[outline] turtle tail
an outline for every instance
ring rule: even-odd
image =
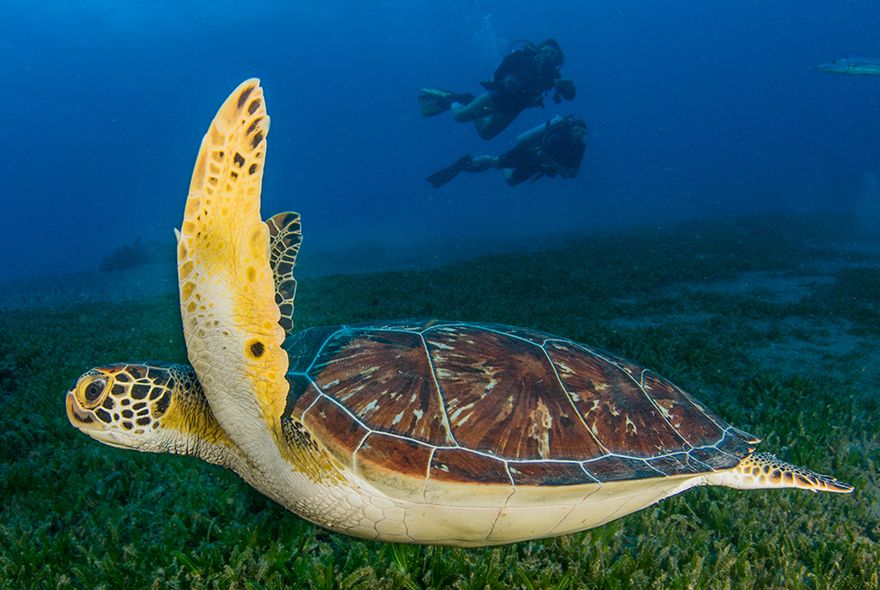
[[[706,477],[706,483],[740,489],[791,488],[798,488],[816,492],[849,493],[853,491],[854,487],[830,476],[817,473],[779,460],[775,455],[767,453],[752,453],[744,458],[738,465],[728,470],[717,472]]]

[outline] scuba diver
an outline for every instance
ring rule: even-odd
[[[516,146],[500,156],[466,154],[451,165],[428,176],[426,180],[436,188],[444,185],[456,177],[461,171],[477,173],[493,168],[499,169],[511,187],[526,181],[534,181],[544,176],[570,178],[576,177],[579,172],[585,149],[586,122],[570,117],[556,117],[518,136]]]
[[[562,78],[559,70],[565,62],[560,45],[551,37],[538,45],[526,41],[522,47],[507,54],[494,73],[492,80],[480,83],[487,91],[476,97],[471,94],[462,94],[440,89],[426,88],[420,90],[418,98],[421,114],[426,117],[435,115],[451,110],[456,121],[461,122],[473,121],[481,138],[487,140],[495,137],[511,124],[518,114],[526,108],[544,106],[544,94],[554,88],[553,100],[558,104],[563,99],[571,101],[577,92],[571,80]]]

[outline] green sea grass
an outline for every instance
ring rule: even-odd
[[[186,361],[175,296],[134,303],[89,305],[0,312],[0,589],[39,588],[377,588],[527,588],[880,588],[880,502],[878,498],[880,427],[876,361],[880,358],[880,259],[841,250],[836,244],[846,231],[833,224],[752,220],[738,223],[698,223],[586,237],[559,250],[489,256],[439,269],[302,279],[297,297],[297,326],[425,316],[524,325],[564,335],[637,360],[689,390],[733,424],[765,439],[761,448],[856,485],[853,495],[836,496],[791,490],[746,492],[718,488],[696,489],[596,529],[553,539],[471,550],[359,541],[319,529],[267,500],[230,473],[188,457],[140,454],[102,446],[68,425],[63,394],[82,371],[96,364],[125,360]],[[770,278],[752,288],[742,288],[743,276]]]

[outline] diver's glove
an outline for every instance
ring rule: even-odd
[[[560,79],[555,80],[554,84],[556,91],[553,96],[553,98],[556,103],[560,103],[562,99],[570,101],[574,99],[576,95],[576,89],[572,80],[568,79]]]

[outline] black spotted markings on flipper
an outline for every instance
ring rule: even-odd
[[[297,283],[294,277],[293,273],[302,238],[300,214],[292,212],[283,212],[275,215],[266,220],[270,237],[270,263],[273,273],[275,288],[275,300],[280,312],[280,324],[287,334],[291,333],[293,326],[293,320],[294,302]]]
[[[270,232],[260,215],[260,200],[269,120],[259,80],[253,79],[242,83],[221,106],[202,142],[194,169],[178,246],[178,262],[181,312],[189,357],[217,419],[233,440],[246,451],[261,452],[268,440],[264,435],[280,436],[281,427],[278,421],[286,402],[288,357],[282,348],[285,335],[275,297],[275,283],[270,263]]]
[[[831,476],[821,474],[808,469],[784,462],[771,453],[752,453],[743,459],[739,464],[729,471],[711,475],[708,479],[712,484],[716,478],[719,484],[741,489],[782,488],[798,488],[815,492],[850,493],[854,487]]]

